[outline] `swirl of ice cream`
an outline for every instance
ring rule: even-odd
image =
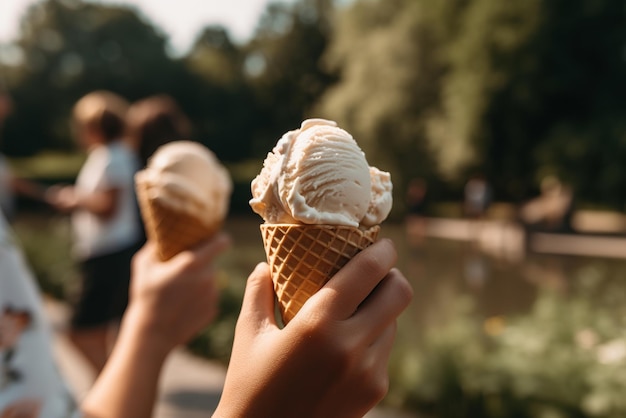
[[[358,226],[371,226],[381,223],[390,213],[392,202],[392,185],[389,173],[383,172],[374,167],[369,167],[364,154],[352,136],[332,121],[321,119],[310,119],[303,122],[300,129],[288,132],[281,138],[266,159],[260,173],[251,183],[253,197],[250,201],[251,208],[269,223],[292,223]]]
[[[203,221],[207,226],[222,220],[226,217],[229,205],[229,199],[232,189],[232,182],[228,172],[210,150],[197,142],[187,141],[174,141],[160,147],[150,159],[146,168],[137,174],[138,180],[150,184],[148,191],[154,199],[176,211],[183,212]]]

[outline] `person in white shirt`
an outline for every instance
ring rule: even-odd
[[[34,418],[38,417],[67,418],[75,407],[75,403],[56,366],[51,348],[51,331],[44,315],[42,302],[34,279],[21,253],[16,245],[1,211],[0,212],[0,406],[0,417],[15,417]]]
[[[138,158],[135,153],[123,140],[128,103],[118,95],[107,91],[95,91],[81,98],[73,108],[73,119],[75,134],[81,147],[87,151],[87,159],[79,172],[75,186],[51,187],[48,192],[48,202],[60,210],[71,213],[71,222],[74,240],[73,251],[80,268],[82,284],[81,291],[75,303],[69,337],[99,373],[108,357],[113,327],[120,319],[127,305],[131,258],[143,242],[143,237],[134,188],[134,174],[140,168]]]

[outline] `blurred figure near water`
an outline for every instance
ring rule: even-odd
[[[81,98],[74,106],[72,119],[75,135],[79,144],[87,153],[87,158],[78,175],[75,186],[54,186],[49,189],[48,200],[57,209],[71,214],[71,223],[74,237],[73,252],[80,268],[82,289],[75,302],[69,337],[97,372],[101,371],[105,363],[115,336],[115,327],[125,310],[128,300],[131,259],[142,243],[140,223],[134,190],[134,175],[140,165],[135,153],[123,139],[126,127],[127,101],[114,93],[103,91],[95,91]]]
[[[492,197],[492,192],[491,187],[483,175],[479,174],[471,177],[466,184],[464,190],[464,212],[465,216],[471,219],[482,219],[485,215],[491,203]]]
[[[571,187],[561,182],[557,177],[551,176],[547,176],[542,181],[540,187],[541,191],[541,195],[531,200],[521,207],[520,212],[520,218],[526,227],[535,230],[539,230],[553,232],[571,232],[573,227],[571,223],[574,209],[574,195]]]

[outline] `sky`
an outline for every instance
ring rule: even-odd
[[[226,27],[234,40],[243,42],[252,36],[257,22],[266,6],[272,0],[89,0],[93,2],[108,4],[127,4],[137,6],[149,20],[168,34],[174,51],[181,54],[189,49],[198,31],[208,24],[220,24]],[[39,0],[0,0],[0,43],[9,42],[17,37],[19,29],[19,20],[29,5]],[[290,3],[294,0],[280,0],[280,2]]]

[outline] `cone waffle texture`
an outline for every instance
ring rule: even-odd
[[[366,230],[353,227],[324,225],[275,224],[261,224],[261,231],[268,262],[270,266],[272,278],[283,321],[286,325],[296,315],[308,298],[314,294],[352,258],[363,249],[375,242],[380,228],[376,226]]]
[[[158,200],[151,197],[149,191],[151,186],[145,182],[137,181],[136,187],[139,204],[148,239],[156,243],[159,258],[164,261],[214,235],[222,226],[221,222],[211,225],[207,225],[199,219],[186,213],[174,210],[164,205]]]

